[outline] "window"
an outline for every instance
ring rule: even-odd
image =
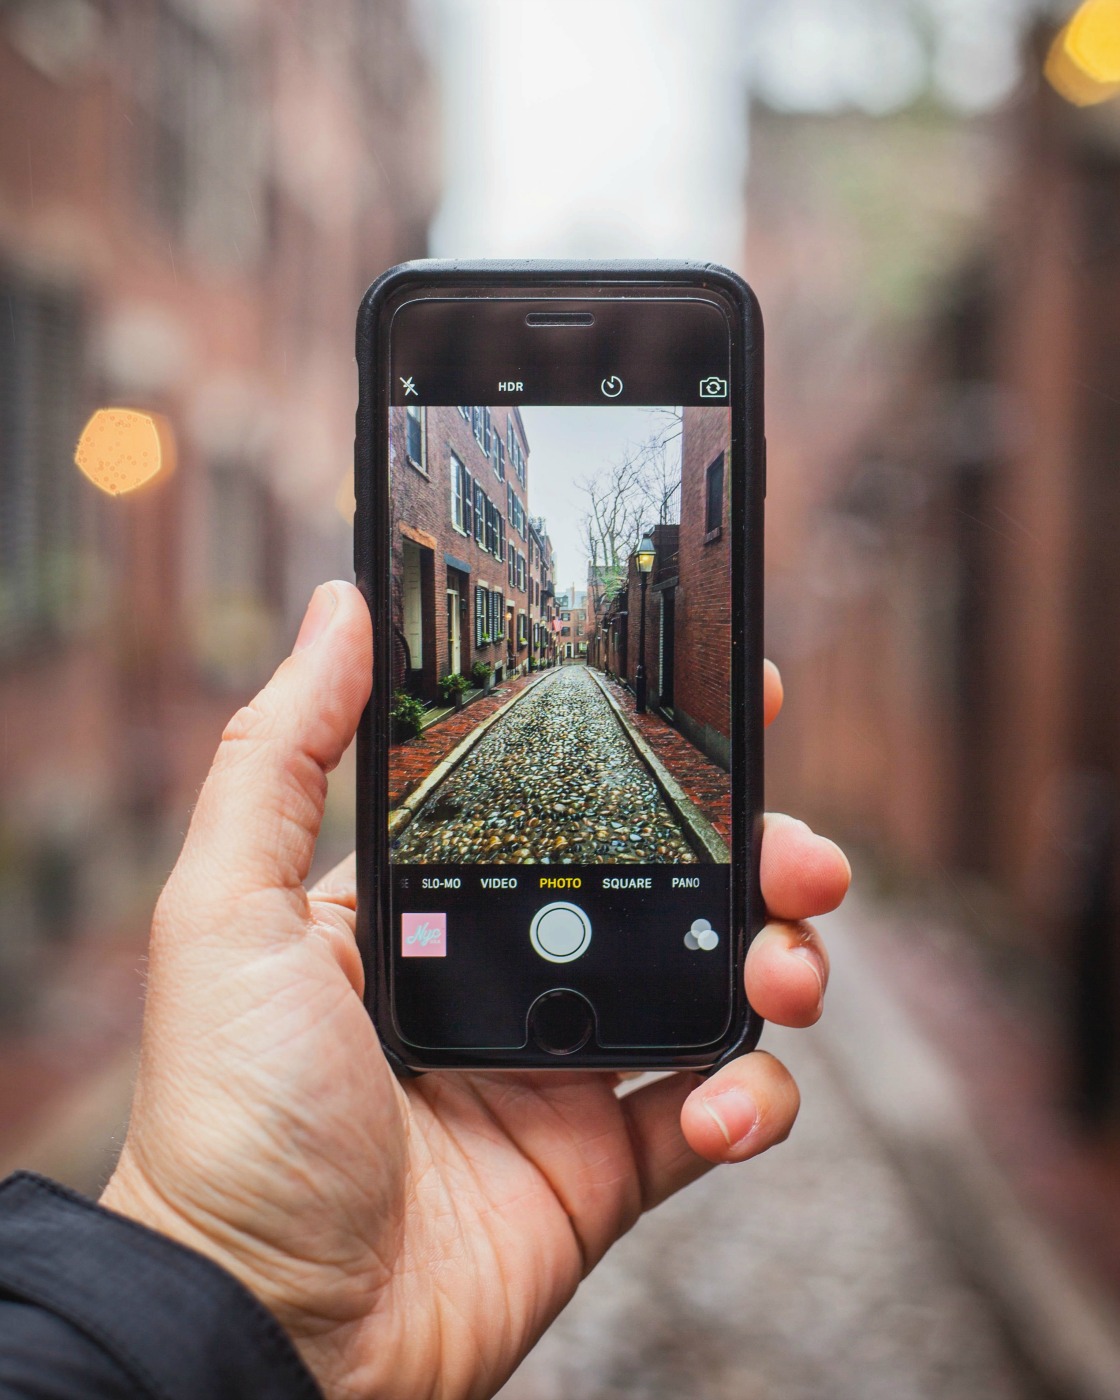
[[[452,526],[461,533],[468,533],[467,521],[469,509],[465,493],[466,473],[461,462],[453,452],[450,455],[451,507]]]
[[[482,416],[480,407],[475,406],[471,408],[471,417],[472,431],[476,440],[481,446],[482,438]]]
[[[461,416],[468,422],[470,422],[472,409],[468,406],[459,406],[458,410]]]
[[[505,474],[504,462],[505,450],[499,434],[495,431],[492,437],[492,463],[496,475],[500,480],[504,480]]]
[[[525,612],[519,612],[517,616],[517,640],[519,645],[523,645],[527,642],[528,636],[528,620]]]
[[[514,585],[515,573],[515,565],[516,551],[512,548],[509,550],[507,576],[509,585],[512,589]]]
[[[515,494],[511,485],[507,485],[507,497],[510,526],[525,538],[526,532],[526,519],[524,509],[519,498]]]
[[[515,462],[515,441],[512,412],[507,419],[507,445],[508,453],[511,463]]]
[[[506,556],[506,529],[505,518],[500,510],[496,510],[498,533],[498,548],[497,557],[501,562]]]
[[[485,497],[485,547],[487,551],[498,557],[498,536],[497,521],[499,517],[499,512],[489,499]]]
[[[474,537],[477,544],[482,548],[486,548],[486,512],[487,498],[481,484],[474,482]]]
[[[489,599],[491,609],[490,630],[490,642],[500,642],[504,640],[505,634],[505,603],[503,595],[497,592],[490,592]]]
[[[478,585],[475,592],[475,641],[476,647],[481,647],[489,641],[489,594],[486,588]]]
[[[491,446],[492,438],[490,409],[484,406],[482,410],[483,428],[481,442],[484,454],[489,457],[491,454]]]
[[[706,519],[705,528],[707,537],[717,537],[714,533],[721,530],[723,518],[724,482],[724,454],[721,453],[707,468],[706,477]]]
[[[84,342],[80,303],[72,294],[0,267],[0,305],[4,312],[0,345],[0,654],[26,643],[40,633],[63,632],[75,623],[86,547],[82,525],[82,497],[73,463],[74,445],[81,427],[80,385]]]
[[[421,407],[409,405],[406,409],[406,454],[410,463],[420,471],[427,473],[425,454],[425,423]]]

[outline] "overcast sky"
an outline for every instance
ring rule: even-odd
[[[627,449],[639,446],[665,424],[648,408],[613,406],[576,407],[572,406],[522,407],[521,412],[529,443],[528,494],[531,514],[543,515],[554,552],[554,581],[557,593],[586,588],[588,556],[582,537],[581,522],[587,510],[586,495],[579,484],[626,455]]]
[[[686,257],[741,264],[743,224],[742,192],[747,117],[743,76],[742,5],[735,0],[429,0],[444,104],[444,202],[432,231],[432,254],[444,257]]]

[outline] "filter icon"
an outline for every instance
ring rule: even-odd
[[[684,945],[690,950],[712,951],[719,945],[719,935],[712,927],[709,921],[703,918],[694,920],[690,928],[684,937]]]

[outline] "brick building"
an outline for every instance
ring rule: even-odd
[[[313,582],[348,570],[350,529],[336,502],[351,456],[354,395],[353,322],[361,291],[387,264],[422,254],[435,197],[432,86],[405,0],[363,6],[328,0],[314,8],[288,3],[220,6],[188,0],[91,1],[84,5],[0,6],[0,461],[0,706],[8,736],[0,776],[0,910],[10,913],[0,945],[0,1002],[27,1006],[42,947],[110,927],[122,936],[143,934],[152,866],[163,873],[227,716],[287,650]],[[73,450],[84,419],[102,403],[162,412],[174,437],[176,466],[130,496],[104,497],[74,469]]]
[[[730,483],[730,409],[692,408],[683,409],[681,506],[677,562],[679,585],[660,585],[659,637],[675,636],[671,686],[673,721],[698,748],[726,769],[730,761],[731,576],[728,510]],[[664,669],[665,646],[661,639],[656,662]]]
[[[555,634],[559,658],[565,660],[586,656],[587,644],[588,612],[586,595],[573,587],[566,593],[558,596],[555,601],[555,612],[559,627]]]
[[[529,527],[530,614],[531,618],[529,668],[553,665],[556,659],[556,641],[552,626],[555,616],[555,599],[553,549],[543,517],[531,517]]]
[[[730,410],[704,407],[683,410],[681,458],[681,523],[658,524],[649,531],[654,548],[653,568],[644,583],[646,708],[659,711],[704,754],[724,768],[730,767],[731,572],[728,523]],[[630,555],[625,583],[614,595],[589,589],[589,597],[601,600],[588,611],[588,655],[591,662],[635,688],[642,637],[643,586],[634,555]]]
[[[768,435],[770,440],[772,539],[768,642],[783,670],[790,699],[768,765],[778,801],[862,840],[894,876],[964,891],[954,914],[1008,966],[1058,1028],[1070,1100],[1098,1122],[1120,1110],[1120,617],[1120,478],[1116,466],[1120,419],[1120,115],[1116,102],[1077,112],[1040,82],[984,138],[1001,177],[968,222],[970,244],[942,247],[943,263],[926,281],[910,336],[903,338],[885,306],[867,323],[869,301],[848,313],[848,356],[824,375],[787,340],[791,326],[811,347],[862,281],[846,258],[851,202],[812,221],[833,259],[791,267],[790,247],[763,213],[752,221],[751,275],[768,315]],[[967,191],[977,147],[943,132],[939,161],[896,163],[894,170],[923,169],[930,192],[895,191],[920,214],[942,190]],[[798,121],[773,117],[756,125],[754,209],[768,208],[764,185],[790,168]],[[811,159],[796,165],[802,190],[816,186]],[[903,122],[890,139],[903,144],[915,135]],[[960,179],[929,179],[935,165]]]
[[[498,682],[528,666],[533,623],[540,624],[539,577],[533,578],[530,566],[531,529],[528,508],[529,446],[519,411],[514,407],[408,407],[393,410],[390,431],[393,605],[396,669],[394,685],[430,702],[438,699],[440,677],[469,673],[477,662],[488,664]]]

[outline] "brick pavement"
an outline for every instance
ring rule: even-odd
[[[634,698],[631,692],[616,681],[608,679],[600,673],[614,698],[666,768],[682,787],[688,797],[728,844],[731,840],[730,795],[730,779],[727,773],[709,760],[680,733],[659,715],[648,711],[643,714],[636,713]]]
[[[516,677],[503,683],[488,695],[477,699],[458,712],[453,711],[414,739],[391,746],[389,756],[389,807],[396,808],[417,786],[475,727],[516,694],[538,678],[538,673]]]

